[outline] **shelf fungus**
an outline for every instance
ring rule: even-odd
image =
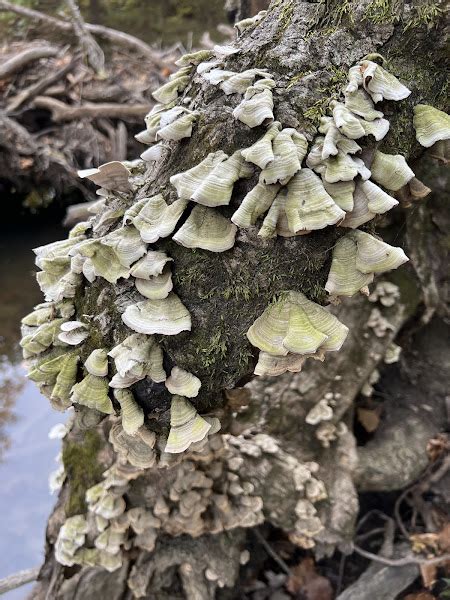
[[[355,185],[354,181],[339,182],[333,183],[328,183],[322,179],[323,186],[328,194],[332,197],[334,201],[343,211],[348,212],[352,211],[354,206],[354,199],[353,197],[355,189]]]
[[[159,87],[158,89],[152,92],[153,97],[161,104],[166,105],[178,99],[179,93],[183,92],[189,83],[190,77],[187,73],[191,71],[191,67],[183,67],[181,70],[173,74],[168,82]],[[181,74],[182,69],[188,69],[188,71],[183,71]]]
[[[200,248],[214,252],[223,252],[230,249],[234,246],[237,227],[228,219],[212,208],[199,205],[195,206],[188,218],[181,228],[175,234],[172,239],[182,246],[189,248]]]
[[[161,251],[148,251],[146,255],[134,264],[130,271],[130,275],[136,278],[149,280],[153,277],[161,275],[169,262],[174,260]]]
[[[156,133],[156,140],[163,139],[163,140],[178,141],[187,137],[191,137],[193,125],[196,121],[200,113],[197,111],[191,111],[183,107],[174,107],[171,111],[167,111],[160,119],[160,127]]]
[[[99,377],[88,373],[80,382],[75,384],[72,388],[70,397],[72,402],[80,404],[99,411],[106,414],[113,414],[114,410],[110,399],[108,395],[108,379],[105,377]]]
[[[182,397],[173,395],[170,412],[171,416],[170,421],[170,431],[164,451],[168,453],[181,453],[188,449],[191,444],[203,440],[208,434],[211,428],[211,424],[201,417],[189,401]]]
[[[253,86],[248,87],[245,93],[244,98],[238,106],[233,111],[233,116],[251,128],[258,126],[264,123],[268,123],[274,120],[273,112],[274,104],[272,92],[272,88],[275,87],[275,82],[269,78],[258,80]]]
[[[110,382],[110,387],[115,388],[125,388],[129,387],[136,382],[146,377],[157,383],[163,382],[166,378],[166,374],[163,367],[163,352],[153,336],[148,336],[140,334],[132,334],[126,338],[108,353],[114,360],[117,372]]]
[[[339,150],[346,154],[353,154],[361,151],[361,147],[353,140],[351,140],[342,134],[337,127],[332,117],[325,116],[321,118],[321,123],[319,127],[319,132],[324,134],[325,138],[317,138],[310,153],[312,159],[316,159],[317,164],[329,158],[338,154]]]
[[[66,353],[54,385],[50,394],[50,400],[54,408],[58,410],[64,410],[71,406],[71,391],[76,382],[78,369],[78,364],[80,357],[75,353]]]
[[[192,398],[197,396],[201,386],[201,381],[194,375],[176,366],[172,368],[170,375],[165,382],[166,387],[171,394],[185,397]]]
[[[414,177],[414,173],[407,164],[405,158],[401,155],[396,155],[386,154],[376,149],[371,166],[372,179],[387,189],[393,191],[398,191],[410,181]]]
[[[360,62],[359,68],[362,78],[362,85],[371,97],[374,102],[377,103],[384,99],[389,100],[398,101],[404,99],[410,95],[411,91],[405,86],[393,75],[388,72],[382,67],[376,63],[368,60]]]
[[[245,30],[254,28],[262,21],[267,14],[268,10],[261,10],[255,15],[251,17],[243,19],[235,23],[234,27],[236,28],[239,34],[242,34]]]
[[[125,512],[126,504],[120,493],[116,493],[109,489],[106,481],[102,481],[86,491],[85,497],[90,511],[96,515],[102,517],[103,519],[110,520],[119,517]]]
[[[205,206],[212,207],[228,205],[232,195],[234,183],[241,178],[249,178],[254,170],[245,161],[239,149],[230,157],[221,151],[211,154],[195,167],[185,172],[173,176],[170,180],[177,190],[179,198],[192,200]]]
[[[373,280],[375,273],[381,273],[397,268],[408,260],[405,254],[401,248],[393,247],[365,232],[354,230],[338,240],[334,248],[332,262],[328,278],[325,287],[326,291],[332,294],[340,296],[352,296],[360,291],[368,296],[369,291],[368,286]]]
[[[86,360],[84,364],[85,369],[91,374],[100,377],[106,377],[108,374],[108,355],[106,349],[94,349],[90,354]]]
[[[321,399],[318,403],[314,405],[308,413],[305,418],[305,423],[312,425],[318,425],[322,421],[330,421],[333,417],[333,409],[329,405],[327,399]],[[320,497],[313,501],[317,501],[324,498]],[[327,497],[325,494],[325,498]]]
[[[24,358],[27,358],[33,355],[40,354],[46,350],[52,345],[58,343],[58,333],[59,335],[61,325],[65,322],[65,319],[59,318],[43,324],[35,328],[24,328],[23,336],[20,342],[24,354]],[[60,343],[59,345],[64,345]]]
[[[141,469],[146,469],[151,467],[155,464],[156,454],[153,448],[156,440],[156,436],[152,431],[142,437],[140,428],[133,436],[126,433],[120,421],[116,421],[112,426],[109,435],[109,440],[121,459],[127,461],[132,465]]]
[[[150,334],[175,335],[183,331],[191,331],[191,320],[189,312],[175,293],[171,292],[166,298],[158,300],[147,300],[128,306],[122,315],[122,319],[125,324],[133,330],[139,333]]]
[[[143,241],[147,243],[153,243],[160,239],[168,236],[173,232],[178,221],[187,205],[187,200],[182,199],[176,200],[169,206],[162,195],[159,194],[148,199],[137,215],[133,219],[133,224],[139,232]]]
[[[280,184],[274,184],[268,185],[262,182],[260,177],[258,184],[248,192],[241,202],[240,206],[231,217],[231,221],[241,228],[247,228],[255,224],[258,218],[268,210],[271,206],[280,189]]]
[[[149,299],[153,299],[157,300],[166,298],[169,294],[173,287],[171,271],[170,267],[166,267],[161,274],[146,279],[136,278],[135,283],[136,288],[140,294]]]
[[[55,303],[48,303],[48,305],[40,308],[35,307],[33,311],[21,319],[21,324],[29,326],[39,326],[43,324],[52,320],[56,316]]]
[[[102,244],[102,238],[97,239],[87,240],[78,244],[74,248],[70,250],[71,256],[80,255],[86,259],[82,263],[82,271],[86,278],[91,282],[98,276],[111,283],[116,283],[119,278],[129,278],[129,268],[122,265],[117,255],[112,247]]]
[[[85,239],[84,235],[80,236],[42,246],[34,249],[36,256],[35,264],[42,270],[36,274],[36,278],[40,288],[44,295],[46,301],[53,301],[58,302],[66,298],[74,298],[82,279],[80,275],[71,271],[71,260],[69,255],[70,251]]]
[[[230,203],[233,187],[238,179],[251,177],[254,169],[245,161],[239,149],[233,155],[228,158],[224,154],[224,160],[218,160],[211,170],[199,181],[195,187],[191,186],[189,199],[202,205],[211,207],[220,206],[224,206]],[[182,176],[190,172],[186,173],[181,173],[171,178],[171,182],[174,184],[178,191],[177,181],[182,181]],[[188,192],[184,186],[180,197],[185,198]]]
[[[144,413],[141,407],[136,402],[132,393],[129,390],[119,389],[114,390],[114,396],[119,403],[121,408],[121,420],[123,429],[127,434],[132,436],[136,434],[138,430],[144,423]]]
[[[320,178],[309,169],[303,168],[290,180],[287,186],[287,196],[285,208],[289,229],[293,232],[317,230],[337,223],[345,217],[345,212],[338,206],[330,195],[326,191]]]
[[[208,49],[204,49],[206,50],[201,50],[185,54],[178,59],[175,64],[180,67],[184,67],[190,65],[195,66],[204,61],[208,60],[214,56],[214,53]]]
[[[132,264],[142,257],[146,252],[146,245],[145,240],[142,242],[140,233],[136,227],[128,226],[120,227],[100,239],[102,244],[112,248],[121,265],[125,267],[130,268]]]
[[[65,566],[73,566],[76,562],[75,555],[76,551],[84,545],[86,539],[86,535],[89,531],[89,525],[84,515],[76,515],[66,519],[59,531],[55,546],[55,555],[57,562]]]
[[[398,201],[385,192],[371,181],[358,181],[355,190],[353,197],[354,208],[346,214],[345,218],[340,225],[346,227],[354,229],[374,218],[377,214],[383,214],[397,205]]]
[[[122,162],[116,161],[111,161],[113,162],[106,163],[96,168],[78,171],[78,177],[88,179],[104,189],[118,192],[127,193],[131,192],[132,188],[129,179],[131,173],[127,167]]]
[[[66,344],[76,346],[83,342],[89,335],[89,330],[87,325],[79,321],[67,321],[62,323],[60,327],[61,331],[58,335],[58,339]]]
[[[416,140],[423,146],[429,148],[439,141],[450,139],[450,116],[444,112],[428,105],[420,104],[414,107],[414,115],[413,122],[416,133]]]
[[[269,355],[277,357],[285,357],[289,354],[295,354],[304,356],[318,353],[319,357],[324,351],[336,351],[340,349],[348,333],[348,328],[324,308],[307,299],[302,293],[292,291],[283,295],[281,299],[269,306],[248,330],[247,336],[251,344]]]
[[[284,185],[288,182],[291,177],[301,169],[301,164],[307,152],[308,144],[304,135],[291,128],[287,128],[278,132],[273,139],[272,145],[274,157],[261,172],[260,179],[264,184],[273,184],[279,182]]]
[[[331,155],[325,159],[322,157],[328,153],[324,151],[325,137],[317,137],[315,140],[306,160],[306,165],[317,173],[321,174],[322,178],[328,183],[336,183],[342,181],[352,181],[359,174],[361,178],[366,180],[370,177],[371,173],[360,158],[356,157],[350,156],[349,152],[355,152],[358,150],[354,147],[343,147],[344,149],[339,149],[335,155]]]
[[[354,114],[368,121],[373,121],[376,119],[380,119],[384,116],[382,112],[375,109],[372,99],[364,89],[360,88],[352,92],[345,92],[345,106]]]
[[[281,188],[271,205],[267,214],[263,221],[262,225],[258,232],[258,236],[264,239],[268,239],[276,237],[278,235],[285,237],[290,237],[295,235],[295,233],[289,230],[285,209],[286,208],[287,188]]]
[[[68,352],[52,358],[45,358],[40,361],[31,368],[27,375],[28,378],[38,384],[41,390],[50,400],[53,407],[57,410],[65,411],[71,405],[70,396],[71,387],[75,384],[77,375],[79,356],[72,352]]]
[[[266,168],[268,164],[274,160],[273,143],[274,138],[276,137],[281,130],[281,124],[277,120],[269,127],[263,137],[261,138],[251,146],[241,151],[242,155],[247,162],[250,162],[256,165],[262,169]]]

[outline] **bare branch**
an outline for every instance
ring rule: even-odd
[[[87,28],[78,6],[74,0],[66,0],[66,3],[71,13],[74,32],[79,40],[81,46],[87,57],[88,62],[95,71],[96,73],[100,74],[104,72],[105,60],[104,53]]]
[[[15,73],[31,62],[44,58],[52,57],[57,55],[60,49],[54,46],[44,45],[46,46],[37,46],[26,49],[13,57],[0,66],[0,79],[8,77]]]
[[[126,105],[113,103],[107,103],[97,104],[87,103],[80,106],[75,106],[69,105],[54,98],[43,96],[38,96],[34,101],[33,105],[38,108],[48,109],[51,112],[53,121],[58,122],[80,119],[87,117],[92,118],[116,118],[126,120],[144,117],[152,106],[149,104]]]
[[[79,56],[74,56],[71,61],[60,69],[46,77],[45,77],[21,92],[12,98],[6,109],[7,113],[10,113],[16,110],[23,104],[40,94],[63,77],[69,72],[73,70],[79,59]]]
[[[360,555],[373,561],[384,565],[396,567],[401,567],[410,564],[417,564],[426,566],[433,565],[437,565],[449,560],[450,560],[450,553],[435,557],[430,559],[426,559],[414,556],[408,556],[398,559],[393,559],[374,554],[356,545],[352,545],[353,551]]]
[[[0,580],[0,595],[1,595],[36,580],[40,571],[40,567],[34,567],[36,568],[27,569],[6,577]]]

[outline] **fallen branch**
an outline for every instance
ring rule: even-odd
[[[6,109],[7,114],[14,111],[27,101],[28,101],[42,93],[52,85],[58,81],[68,73],[73,70],[79,59],[79,56],[74,56],[72,60],[66,65],[60,69],[46,77],[45,77],[33,85],[22,91],[12,98]]]
[[[141,40],[129,34],[107,27],[95,24],[85,23],[85,27],[89,32],[102,38],[112,43],[134,49],[151,60],[159,68],[168,67],[164,62],[151,47]],[[0,12],[12,12],[26,18],[49,25],[63,31],[73,31],[73,24],[67,21],[55,18],[35,10],[13,4],[4,0],[0,0]]]
[[[43,96],[37,96],[32,104],[37,108],[42,108],[51,111],[53,121],[58,122],[67,121],[85,118],[114,118],[126,120],[132,118],[143,118],[151,108],[150,104],[125,105],[113,103],[94,104],[88,103],[78,106],[69,105],[54,98]]]
[[[0,595],[6,593],[24,585],[31,582],[36,581],[37,578],[40,571],[40,567],[34,567],[36,568],[27,569],[6,577],[0,580]]]
[[[59,48],[47,45],[48,46],[37,46],[26,49],[10,59],[0,66],[0,79],[8,77],[17,72],[30,62],[49,57],[55,56],[59,53]]]

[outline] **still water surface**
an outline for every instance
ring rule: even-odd
[[[55,500],[48,491],[48,476],[57,466],[55,459],[59,451],[60,441],[48,439],[48,432],[52,426],[64,420],[65,416],[53,410],[34,384],[26,380],[19,344],[20,336],[19,327],[20,319],[43,299],[34,277],[35,270],[34,257],[31,248],[60,239],[66,235],[62,229],[37,224],[33,227],[21,226],[19,230],[7,231],[0,230],[0,561],[0,578],[23,569],[40,565],[43,560],[46,522]],[[4,600],[22,600],[29,594],[30,585],[4,595]]]

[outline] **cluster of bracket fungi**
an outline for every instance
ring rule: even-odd
[[[185,532],[195,536],[242,526],[252,526],[262,521],[262,500],[254,494],[253,485],[239,476],[240,452],[273,452],[264,436],[251,442],[233,443],[233,436],[215,435],[221,427],[218,418],[199,415],[191,402],[203,384],[195,375],[176,365],[168,375],[163,368],[163,351],[155,338],[191,330],[191,315],[172,288],[171,257],[149,246],[168,236],[185,248],[199,248],[216,253],[232,249],[238,229],[258,226],[260,238],[300,236],[331,226],[347,228],[334,247],[326,290],[332,297],[367,293],[375,274],[397,268],[408,259],[403,251],[357,228],[399,204],[390,194],[409,186],[413,194],[421,186],[403,157],[365,149],[356,142],[371,135],[378,142],[388,133],[389,123],[375,105],[382,100],[399,101],[411,92],[379,64],[366,59],[351,68],[341,101],[330,102],[330,116],[322,117],[318,135],[309,143],[304,134],[273,119],[275,78],[265,69],[249,69],[239,73],[222,69],[225,58],[238,50],[230,46],[184,55],[179,62],[180,70],[153,94],[158,103],[145,119],[146,129],[136,137],[150,147],[141,155],[144,161],[162,161],[171,142],[190,137],[201,112],[184,92],[193,79],[202,85],[213,85],[237,99],[233,116],[250,128],[266,126],[265,134],[249,148],[238,148],[230,157],[221,150],[208,154],[197,166],[169,178],[179,198],[169,205],[162,193],[132,202],[143,182],[142,161],[110,163],[79,173],[100,186],[93,218],[74,227],[66,240],[35,249],[39,283],[46,300],[23,319],[22,349],[29,366],[29,376],[59,411],[79,404],[112,417],[109,438],[118,459],[104,474],[103,481],[86,491],[88,514],[69,517],[61,529],[56,546],[56,559],[64,565],[87,564],[113,570],[121,566],[120,549],[136,546],[152,551],[158,529],[175,536]],[[309,300],[302,292],[292,290],[284,293],[259,316],[247,332],[248,341],[260,351],[255,375],[272,375],[299,371],[307,357],[323,360],[325,352],[340,350],[349,330],[325,308]],[[91,333],[88,317],[76,314],[75,296],[99,277],[113,284],[122,278],[132,280],[143,300],[128,305],[121,316],[129,334],[112,348],[101,347],[84,349]],[[178,472],[168,497],[156,497],[152,511],[141,508],[127,509],[124,496],[128,483],[153,466],[176,466]],[[153,433],[129,387],[145,378],[164,384],[171,396],[170,429],[166,435]],[[314,545],[313,536],[321,526],[313,505],[327,496],[323,484],[312,476],[318,464],[297,465],[299,488],[306,493],[297,506],[298,532],[305,546]],[[431,106],[417,105],[414,120],[418,140],[425,148],[450,137],[449,117]],[[229,204],[236,181],[250,177],[257,168],[260,172],[258,184],[246,194],[230,221],[216,209]],[[190,203],[196,203],[179,229],[176,224]],[[129,584],[138,598],[143,592],[131,576]],[[221,585],[227,583],[217,574],[208,574]],[[257,24],[257,20],[246,21],[241,28]],[[103,236],[98,234],[106,225],[111,230]],[[331,408],[320,404],[315,412]]]

